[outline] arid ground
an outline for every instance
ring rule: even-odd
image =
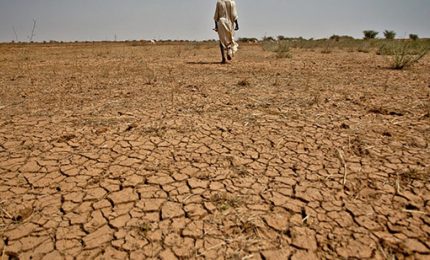
[[[1,259],[128,259],[160,258],[165,259],[332,259],[430,259],[430,55],[409,69],[391,70],[385,57],[370,53],[335,49],[325,53],[318,49],[291,49],[292,58],[278,58],[257,44],[242,44],[240,51],[231,64],[221,65],[217,43],[197,44],[193,43],[165,44],[98,43],[90,44],[0,45],[0,238]]]

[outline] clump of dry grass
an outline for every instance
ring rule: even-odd
[[[326,46],[322,49],[321,53],[324,54],[328,54],[332,53],[331,45],[332,40],[328,40]]]
[[[217,193],[213,194],[210,198],[210,201],[216,206],[218,210],[222,211],[226,211],[230,208],[236,208],[243,204],[242,200],[239,196],[223,192],[221,193]]]
[[[265,51],[270,51],[276,53],[276,57],[279,58],[292,58],[292,55],[290,50],[290,46],[289,42],[284,40],[285,41],[276,41],[278,42],[267,41],[263,42],[262,46]]]
[[[352,151],[356,156],[360,156],[360,157],[369,155],[369,149],[367,148],[365,143],[364,143],[358,136],[350,140],[350,147]]]
[[[391,61],[390,68],[400,70],[413,65],[423,58],[428,52],[428,48],[421,47],[417,48],[413,48],[411,44],[408,42],[399,45],[395,45],[391,46],[392,50],[390,50],[393,54],[391,57]]]
[[[249,81],[246,79],[242,79],[244,80],[240,80],[237,84],[238,86],[245,87],[249,87],[251,85]]]
[[[358,52],[365,53],[370,53],[371,49],[371,47],[369,43],[365,42],[361,44],[357,49]]]

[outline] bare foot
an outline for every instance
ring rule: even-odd
[[[229,61],[232,60],[232,54],[233,54],[231,49],[228,49],[227,54],[227,58]]]

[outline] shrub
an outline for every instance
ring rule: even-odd
[[[277,36],[277,40],[279,41],[286,40],[286,37],[282,35],[278,35],[280,36]]]
[[[378,32],[371,30],[365,30],[364,32],[363,30],[364,38],[365,39],[375,39],[378,34]]]
[[[410,39],[415,41],[419,39],[418,35],[416,34],[409,34],[409,37]]]
[[[391,40],[395,38],[396,34],[394,31],[385,30],[384,33],[384,37],[387,39]]]
[[[263,41],[275,41],[275,39],[273,37],[269,36],[264,36],[263,39]]]
[[[253,38],[241,37],[243,38],[239,38],[238,41],[241,42],[257,42],[258,40],[257,38]]]
[[[393,52],[393,48],[388,44],[382,44],[378,49],[376,52],[377,55],[391,55],[395,54]]]
[[[370,53],[371,49],[371,47],[367,42],[363,42],[357,49],[358,52],[365,53]]]
[[[409,42],[403,42],[399,44],[394,44],[389,47],[386,55],[389,55],[389,53],[392,53],[391,57],[391,61],[390,68],[400,70],[405,68],[411,66],[416,63],[425,56],[428,52],[428,48],[421,46],[414,46]]]
[[[279,58],[291,58],[292,56],[290,51],[290,47],[288,42],[286,41],[271,42],[265,41],[262,46],[265,51],[270,51],[276,53],[276,57]]]
[[[340,40],[340,36],[338,35],[333,35],[329,38],[330,40],[339,41]]]
[[[289,45],[287,41],[281,41],[277,43],[277,47],[275,51],[277,55],[278,58],[291,58],[292,56],[291,54]]]

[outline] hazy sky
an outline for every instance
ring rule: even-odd
[[[149,39],[194,39],[199,40],[216,38],[213,28],[213,16],[216,0],[0,0],[0,41],[8,41],[15,40],[14,28],[20,41],[26,41],[31,32],[33,18],[37,20],[35,41],[52,40],[72,41],[77,40],[113,40],[116,34],[118,40]],[[334,34],[362,37],[362,30],[370,29],[382,32],[386,29],[395,30],[399,37],[406,37],[411,33],[415,33],[422,37],[430,37],[430,0],[236,0],[241,28],[237,37],[255,37],[284,35],[290,37],[302,36],[306,38],[317,38],[328,37]]]

